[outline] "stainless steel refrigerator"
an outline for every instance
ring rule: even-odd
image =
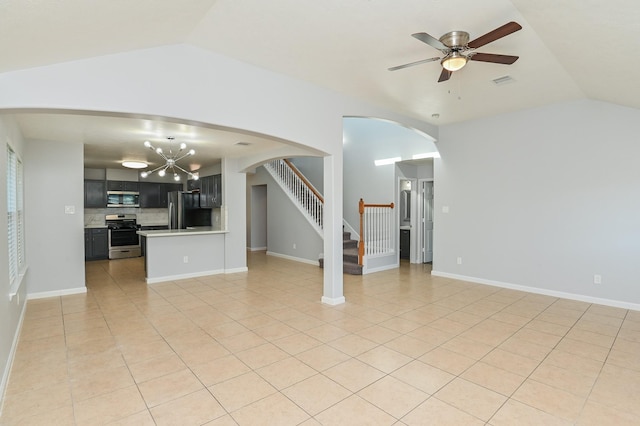
[[[200,196],[199,192],[176,192],[168,192],[168,219],[169,229],[185,229],[195,227],[212,226],[212,208],[200,208]]]

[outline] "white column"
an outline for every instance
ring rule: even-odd
[[[231,273],[247,271],[246,236],[246,174],[238,170],[236,159],[222,158],[222,181],[223,195],[222,202],[223,216],[222,220],[226,221],[226,229],[228,232],[225,236],[225,273]]]
[[[343,291],[343,246],[342,242],[343,192],[343,175],[342,152],[338,154],[324,157],[324,258],[324,280],[322,302],[331,305],[337,305],[345,302]]]

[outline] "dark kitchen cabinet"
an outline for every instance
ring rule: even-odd
[[[167,208],[167,196],[168,192],[177,191],[182,191],[183,187],[182,183],[170,183],[148,182],[139,182],[139,204],[141,208]]]
[[[109,180],[107,183],[107,191],[131,191],[135,192],[139,191],[139,182],[135,181],[116,181]]]
[[[105,208],[107,203],[106,194],[106,182],[103,180],[84,180],[84,208]]]
[[[200,207],[205,208],[212,207],[210,199],[211,189],[213,186],[212,176],[207,176],[199,178],[200,184]]]
[[[222,174],[218,174],[213,176],[212,200],[213,206],[211,207],[221,207],[222,203]]]
[[[108,249],[108,228],[89,228],[84,230],[85,242],[85,260],[93,260],[108,259],[109,252]]]
[[[199,191],[201,188],[201,180],[199,179],[197,180],[191,179],[187,181],[187,191]]]
[[[195,188],[195,182],[199,182],[198,187],[200,191],[200,206],[204,208],[210,208],[221,207],[222,203],[222,178],[220,173],[216,175],[203,177],[196,181],[192,181]]]

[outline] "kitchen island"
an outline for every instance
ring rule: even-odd
[[[157,230],[141,230],[137,232],[145,241],[145,272],[147,284],[206,276],[225,273],[225,235],[227,231],[219,230],[209,227],[196,227],[187,229]]]

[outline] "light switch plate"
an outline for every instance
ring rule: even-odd
[[[72,206],[65,206],[65,214],[75,214],[75,206],[71,205]]]

